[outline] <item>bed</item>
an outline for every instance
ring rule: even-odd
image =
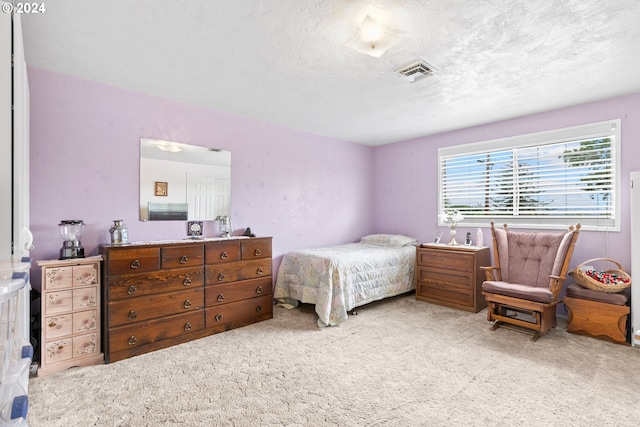
[[[363,237],[360,242],[315,249],[300,250],[289,252],[284,256],[278,271],[274,292],[274,297],[278,305],[288,308],[296,307],[300,303],[314,304],[320,327],[338,325],[347,319],[349,311],[365,304],[411,291],[415,289],[414,279],[415,275],[416,239],[401,235],[376,234]]]

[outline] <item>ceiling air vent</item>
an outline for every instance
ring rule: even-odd
[[[419,61],[414,63],[404,66],[399,69],[395,70],[399,77],[412,83],[427,77],[433,74],[436,70],[435,68],[424,61]]]

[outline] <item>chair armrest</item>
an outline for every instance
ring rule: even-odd
[[[558,299],[560,293],[562,289],[563,284],[567,277],[554,275],[549,275],[550,279],[550,290],[553,294],[554,295],[554,299]]]
[[[489,281],[494,281],[499,280],[500,276],[500,269],[499,267],[491,266],[487,267],[483,266],[480,266],[480,269],[485,271],[486,280]]]

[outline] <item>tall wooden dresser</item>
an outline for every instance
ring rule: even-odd
[[[92,257],[61,260],[40,261],[36,263],[42,268],[42,283],[41,312],[42,324],[41,333],[42,337],[41,344],[42,353],[38,376],[48,375],[76,366],[85,366],[104,362],[101,350],[100,304],[101,256]]]
[[[417,247],[416,268],[416,299],[428,302],[473,312],[478,312],[487,306],[481,287],[485,277],[484,273],[479,267],[484,266],[490,266],[490,252],[488,247],[467,246],[450,246],[442,244],[424,244]]]
[[[140,244],[116,245],[100,245],[100,252],[104,258],[103,285],[104,352],[107,363],[123,359],[271,318],[273,314],[272,287],[272,250],[270,237],[259,238],[166,242],[147,242]]]

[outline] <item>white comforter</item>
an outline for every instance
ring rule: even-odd
[[[319,317],[318,326],[337,325],[348,318],[347,312],[358,306],[415,289],[414,283],[416,246],[388,247],[356,243],[342,245],[317,249],[293,251],[286,254],[279,268],[274,293],[274,297],[280,305],[287,307],[296,307],[298,302],[315,304],[315,310]]]

